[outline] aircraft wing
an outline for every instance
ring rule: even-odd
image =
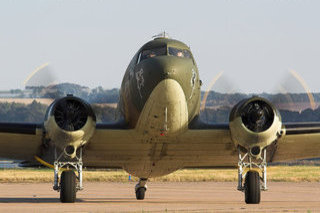
[[[143,137],[138,135],[134,129],[124,129],[120,126],[115,125],[97,124],[97,128],[91,140],[84,150],[84,162],[86,166],[117,168],[121,167],[129,162],[149,160],[159,154],[159,160],[170,163],[173,158],[177,164],[183,165],[183,167],[219,167],[236,166],[238,155],[231,138],[228,124],[203,124],[195,128],[190,129],[170,142],[166,142],[165,138],[158,138],[159,142],[165,142],[160,146],[156,146],[152,143],[147,143]],[[320,157],[320,123],[290,123],[285,125],[286,130],[286,134],[278,140],[273,148],[272,155],[270,161],[274,162],[278,162],[299,159],[303,159]],[[0,123],[0,157],[21,160],[33,160],[34,156],[40,153],[42,142],[42,124],[10,123]],[[150,153],[145,151],[150,149]]]
[[[173,158],[179,160],[175,163],[183,164],[187,167],[199,167],[226,166],[234,166],[237,158],[234,146],[231,140],[228,125],[214,125],[210,127],[206,126],[207,129],[194,129],[189,130],[170,143],[165,143],[166,152],[162,160],[170,163]],[[136,131],[132,129],[124,129],[118,125],[98,124],[93,136],[88,144],[84,149],[84,162],[86,166],[115,168],[119,168],[130,162],[148,160],[153,157],[146,150],[160,149],[151,144],[145,142],[144,138],[138,135]],[[41,149],[43,133],[42,124],[18,123],[0,123],[0,157],[19,160],[34,160],[34,156],[41,154]],[[229,160],[226,161],[227,156]]]
[[[19,160],[32,160],[40,151],[41,146],[42,142],[42,129],[41,124],[21,123],[0,123],[0,158],[7,158]]]
[[[314,158],[320,158],[320,123],[316,122],[315,123],[309,122],[311,123],[289,123],[285,124],[286,133],[285,136],[280,138],[276,143],[274,155],[271,160],[273,162],[279,162],[292,160]]]
[[[202,124],[194,127],[167,143],[165,138],[158,138],[162,145],[156,145],[152,143],[147,143],[143,137],[138,135],[135,130],[121,129],[97,128],[95,134],[86,148],[84,160],[88,166],[121,167],[129,162],[142,161],[147,161],[153,158],[160,160],[165,164],[171,164],[173,158],[175,163],[190,168],[230,167],[236,166],[238,161],[237,151],[231,139],[230,130],[228,124]],[[272,156],[268,156],[268,161],[276,162],[320,157],[320,123],[302,123],[292,124],[286,124],[286,134],[277,141],[275,145],[270,146],[270,152]],[[150,149],[150,153],[145,151]],[[107,161],[109,165],[105,165]]]
[[[0,158],[5,158],[17,160],[34,160],[34,156],[38,156],[41,155],[41,147],[43,143],[43,124],[29,123],[0,123]],[[125,146],[124,142],[129,141],[130,137],[130,130],[124,130],[122,126],[118,123],[113,124],[97,124],[96,130],[94,135],[92,139],[93,146],[93,150],[96,148],[100,149],[99,144],[103,143],[103,144],[108,150],[113,151],[116,149],[116,144],[121,144]],[[91,146],[88,146],[89,160],[95,161],[95,156],[99,156],[99,151],[91,154],[90,151],[92,151]],[[99,166],[99,162],[93,164],[93,166]],[[102,156],[106,156],[107,152],[103,152]]]
[[[131,129],[123,129],[119,126],[101,125],[97,124],[97,127],[93,136],[90,141],[86,146],[84,150],[84,154],[83,161],[86,166],[112,168],[121,168],[124,164],[135,160],[140,159],[144,156],[138,155],[146,150],[149,146],[143,143],[138,139],[135,131]]]
[[[111,160],[111,167],[121,167],[123,162],[127,160],[126,155],[135,151],[133,147],[139,147],[136,140],[130,140],[135,134],[132,130],[124,129],[123,125],[116,123],[111,124],[97,124],[95,133],[92,138],[88,146],[85,147],[85,153],[87,158],[83,160],[93,166],[97,167],[101,166],[105,167],[106,157]],[[31,123],[0,123],[0,158],[17,160],[34,161],[35,156],[41,156],[42,152],[43,136],[43,124]],[[118,151],[120,155],[120,164],[117,160],[119,157],[117,154],[117,150],[119,147],[127,152],[127,154]],[[104,163],[100,163],[99,158]],[[109,153],[115,153],[112,155]]]
[[[164,165],[170,165],[175,164],[184,167],[208,167],[235,166],[237,161],[237,153],[230,136],[228,124],[221,125],[206,125],[205,129],[191,129],[169,140],[165,137],[153,138],[154,143],[150,143],[143,135],[137,134],[136,130],[132,129],[112,129],[104,127],[97,127],[96,131],[89,144],[85,147],[84,156],[85,165],[99,167],[121,167],[129,163],[146,161],[159,162]]]
[[[306,123],[290,123],[284,124],[286,134],[268,148],[268,162],[280,162],[294,160],[316,158],[320,158],[320,122],[310,122]],[[208,161],[207,166],[218,166],[217,163],[221,166],[235,166],[237,161],[237,153],[233,143],[231,140],[230,131],[228,125],[201,124],[187,131],[182,138],[191,139],[185,144],[192,144],[192,149],[196,150],[201,149],[204,156],[199,157],[199,159],[207,159]],[[199,162],[198,166],[204,166],[205,164]],[[190,158],[192,158],[191,151],[190,152]]]
[[[181,136],[176,144],[172,145],[173,148],[172,153],[174,155],[180,154],[179,158],[184,158],[184,167],[198,168],[223,167],[233,167],[237,165],[238,156],[237,151],[231,139],[230,131],[228,124],[224,125],[208,125],[206,129],[190,129]],[[179,150],[178,154],[174,154],[174,148]]]

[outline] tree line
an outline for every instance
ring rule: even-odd
[[[316,108],[318,109],[313,110],[309,108],[304,110],[300,112],[287,110],[279,110],[281,117],[283,122],[320,122],[320,107]],[[217,109],[213,109],[207,108],[200,113],[200,118],[204,121],[210,123],[228,123],[229,121],[229,115],[232,108],[230,107],[222,107]]]
[[[34,100],[31,104],[11,103],[0,103],[0,122],[22,122],[39,123],[43,122],[48,106],[40,103]],[[280,110],[280,112],[283,122],[316,122],[320,121],[320,107],[314,110],[308,109],[299,112],[287,110]],[[220,107],[222,108],[214,109],[206,108],[205,110],[201,111],[200,116],[203,121],[211,123],[227,123],[229,119],[229,114],[232,108],[230,107]],[[97,118],[97,122],[113,122],[116,118],[117,112],[116,108],[104,105],[94,104],[92,106]]]
[[[34,100],[31,104],[11,103],[6,102],[4,103],[0,103],[0,122],[11,122],[32,123],[43,123],[48,106],[40,103]],[[115,120],[116,112],[115,108],[103,105],[99,105],[93,104],[92,107],[94,111],[97,118],[97,122],[111,122]]]
[[[114,121],[116,116],[116,109],[106,105],[103,103],[117,103],[119,99],[119,89],[104,89],[101,87],[97,87],[93,89],[80,85],[69,83],[63,83],[61,84],[53,85],[46,87],[29,87],[24,90],[10,90],[9,92],[13,97],[20,98],[50,98],[54,99],[65,96],[68,94],[72,94],[85,100],[92,104],[98,122],[107,122]],[[279,103],[283,104],[308,103],[309,99],[308,95],[304,93],[276,94],[270,94],[266,93],[258,94],[250,94],[236,93],[228,94],[211,91],[207,94],[206,108],[200,113],[200,116],[204,121],[212,123],[227,123],[229,118],[229,114],[233,106],[241,100],[254,96],[258,96],[266,98],[275,104]],[[44,117],[48,106],[34,101],[28,105],[16,103],[0,103],[0,122],[43,122]],[[300,112],[287,110],[280,110],[280,113],[284,122],[297,122],[320,121],[320,107],[314,110],[310,109],[306,109]],[[320,102],[320,93],[313,93],[314,102]],[[206,92],[201,91],[202,100]]]

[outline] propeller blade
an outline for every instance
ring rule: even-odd
[[[266,98],[270,100],[279,110],[283,110],[294,111],[300,112],[308,108],[313,110],[317,108],[318,104],[316,103],[312,93],[310,89],[306,83],[303,79],[297,72],[293,70],[289,70],[288,74],[283,78],[282,78],[280,83],[278,83],[278,87],[273,94]]]
[[[224,76],[222,71],[216,75],[210,82],[206,92],[202,94],[202,98],[200,110],[200,116],[202,120],[208,123],[214,122],[215,123],[228,122],[228,116],[233,106],[240,100],[236,94],[241,90],[235,89],[237,88],[236,84],[231,81],[225,74]],[[230,96],[234,96],[232,97],[230,98]],[[231,99],[233,100],[230,102]]]

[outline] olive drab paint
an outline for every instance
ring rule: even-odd
[[[134,129],[145,105],[151,94],[160,82],[169,79],[176,81],[181,87],[184,94],[188,113],[188,120],[189,122],[199,114],[200,110],[200,82],[198,69],[189,47],[185,44],[179,41],[167,38],[155,38],[141,47],[132,59],[126,71],[121,85],[120,102],[119,108],[129,126]],[[153,57],[142,59],[142,53],[154,50],[158,51],[161,50],[161,55],[157,55],[157,57]],[[182,52],[186,56],[170,55],[169,48]]]

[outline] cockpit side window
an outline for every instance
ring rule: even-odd
[[[185,58],[193,59],[192,58],[190,51],[185,49],[180,49],[172,47],[169,47],[168,50],[169,55],[174,56]]]
[[[138,63],[146,59],[158,56],[166,55],[167,53],[166,47],[160,47],[151,49],[144,50],[143,49],[139,55],[139,57],[137,63]]]

